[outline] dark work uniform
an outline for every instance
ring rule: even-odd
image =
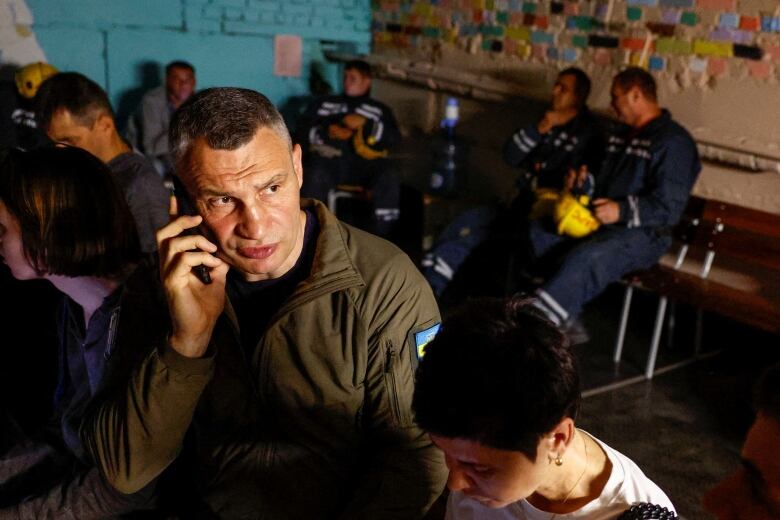
[[[38,125],[35,116],[33,100],[25,98],[19,94],[14,83],[10,82],[0,82],[0,147],[17,147],[28,150],[44,145],[50,142],[44,131]]]
[[[495,242],[506,242],[506,236],[524,237],[527,233],[527,216],[535,199],[534,188],[541,187],[560,190],[569,169],[587,165],[590,172],[597,171],[603,152],[603,140],[599,125],[586,107],[575,117],[564,125],[552,127],[548,133],[540,134],[535,124],[519,129],[506,141],[504,148],[504,159],[511,166],[522,169],[517,184],[519,192],[508,209],[497,212],[491,208],[481,207],[464,212],[444,230],[433,250],[424,257],[422,264],[424,274],[438,297],[442,294],[464,262],[479,247],[483,247],[493,233],[501,237]],[[507,256],[501,251],[497,256]]]
[[[391,108],[367,96],[351,97],[344,95],[332,95],[315,101],[307,110],[303,117],[298,138],[304,150],[304,182],[301,195],[327,202],[329,191],[340,184],[358,185],[372,191],[373,232],[386,235],[399,218],[400,182],[398,175],[389,168],[387,156],[400,141],[400,133]],[[375,158],[367,158],[356,150],[353,139],[342,140],[332,139],[328,136],[328,127],[333,124],[340,124],[346,114],[356,114],[366,118],[366,123],[360,131],[368,153],[381,155]]]
[[[588,237],[575,239],[555,234],[536,221],[530,227],[530,240],[534,257],[542,260],[547,253],[562,247],[567,248],[560,267],[537,292],[540,303],[553,320],[562,323],[574,318],[580,313],[583,305],[602,292],[606,286],[632,271],[649,267],[656,263],[671,244],[671,230],[681,217],[690,193],[701,169],[696,144],[688,132],[672,119],[668,111],[664,110],[661,115],[638,130],[623,125],[609,137],[603,164],[596,177],[594,198],[608,198],[620,203],[620,217],[617,223],[604,226]]]

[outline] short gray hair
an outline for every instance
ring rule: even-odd
[[[212,149],[234,150],[248,143],[260,128],[266,127],[271,129],[287,142],[289,148],[293,149],[289,131],[280,113],[267,97],[260,93],[249,89],[226,87],[206,89],[195,94],[174,113],[169,130],[169,140],[175,165],[178,167],[187,157],[195,140],[202,137]]]

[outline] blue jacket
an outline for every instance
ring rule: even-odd
[[[637,131],[624,125],[609,137],[603,164],[596,178],[595,198],[605,197],[620,203],[620,224],[630,228],[642,227],[657,229],[671,228],[679,221],[692,188],[701,170],[701,166],[695,142],[687,130],[673,120],[668,110],[663,110],[662,114]]]
[[[585,163],[590,171],[597,171],[603,146],[603,140],[597,123],[586,107],[574,118],[564,125],[554,127],[544,135],[538,132],[536,123],[520,129],[509,138],[504,147],[504,159],[510,166],[523,168],[527,174],[537,177],[537,186],[558,189],[562,188],[564,178],[570,168],[577,168]]]

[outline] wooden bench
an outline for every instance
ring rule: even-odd
[[[638,289],[659,293],[660,297],[645,372],[646,379],[652,378],[669,300],[689,304],[701,311],[711,312],[775,334],[780,334],[780,216],[720,201],[692,197],[680,224],[675,229],[675,246],[658,264],[649,270],[631,275],[624,280],[627,285],[613,361],[620,362],[633,290]]]

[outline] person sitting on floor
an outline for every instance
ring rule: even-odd
[[[307,174],[302,189],[302,196],[314,198],[327,203],[329,191],[341,184],[357,185],[368,190],[372,211],[372,223],[369,230],[385,237],[391,232],[400,215],[400,181],[397,174],[389,168],[387,157],[400,141],[401,136],[392,109],[371,97],[372,75],[370,65],[360,59],[345,63],[343,79],[343,94],[323,97],[311,104],[302,118],[299,140],[305,152],[304,164]]]
[[[136,354],[115,349],[121,307],[128,296],[126,281],[135,270],[141,254],[132,216],[107,167],[86,151],[70,147],[51,147],[29,152],[11,148],[0,160],[0,256],[15,278],[21,280],[43,279],[48,281],[64,294],[58,322],[59,350],[59,381],[54,398],[55,412],[48,427],[37,435],[14,438],[10,448],[0,454],[0,518],[57,518],[102,519],[152,506],[155,483],[134,494],[120,494],[106,482],[90,460],[79,436],[79,428],[86,409],[94,397],[117,378],[117,360]]]
[[[449,470],[447,519],[547,519],[556,518],[599,519],[614,518],[637,503],[653,503],[674,512],[670,499],[628,458],[574,425],[580,403],[580,379],[574,356],[563,333],[527,299],[486,299],[469,300],[446,319],[436,337],[426,346],[417,372],[413,408],[417,422],[444,453]]]
[[[720,520],[768,520],[780,518],[780,459],[777,455],[777,449],[780,444],[780,364],[768,368],[757,386],[756,399],[757,416],[747,435],[741,454],[741,467],[711,490],[704,496],[703,505]]]
[[[107,96],[103,89],[84,75],[72,72],[56,74],[42,84],[36,97],[37,113],[40,125],[54,142],[79,147],[91,153],[107,164],[117,183],[121,188],[135,220],[143,253],[153,253],[156,249],[155,232],[168,222],[168,193],[160,177],[146,158],[142,155],[133,151],[117,132],[113,112]]]

